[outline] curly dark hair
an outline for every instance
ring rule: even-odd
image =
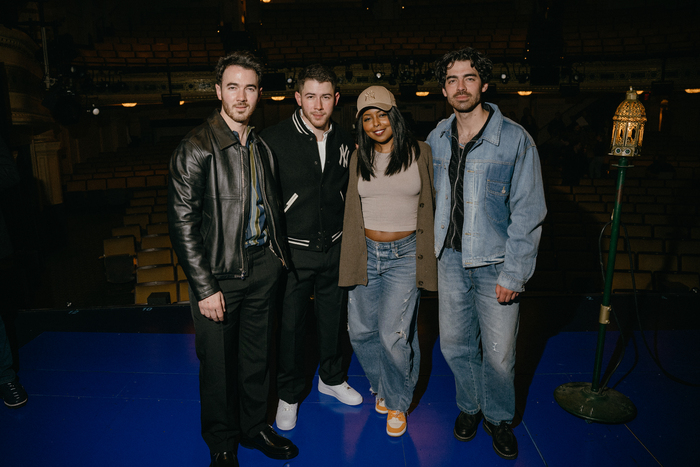
[[[264,69],[262,63],[259,58],[249,51],[244,50],[234,52],[226,56],[221,57],[218,62],[215,69],[216,84],[221,86],[222,82],[222,78],[225,71],[229,66],[239,66],[243,68],[255,71],[258,81],[258,85],[260,85]]]
[[[337,76],[332,69],[319,63],[307,66],[300,73],[297,82],[299,91],[303,88],[305,81],[310,80],[316,81],[320,83],[329,82],[331,85],[334,92],[336,91],[338,82]]]
[[[447,69],[453,65],[456,61],[470,61],[473,68],[477,70],[482,83],[485,84],[489,82],[492,76],[493,62],[482,53],[470,47],[467,47],[462,49],[450,52],[446,54],[441,58],[435,62],[435,75],[441,87],[444,88],[447,74]]]

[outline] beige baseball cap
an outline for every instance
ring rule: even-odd
[[[385,111],[389,111],[392,107],[396,106],[395,97],[389,90],[382,86],[370,86],[359,94],[357,104],[358,110],[356,116],[357,119],[364,110],[371,107],[378,108]]]

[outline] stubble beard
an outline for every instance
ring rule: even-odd
[[[465,92],[463,93],[456,93],[451,96],[448,101],[455,111],[462,113],[467,113],[471,112],[480,105],[481,101],[481,94],[473,95]],[[465,101],[458,101],[456,98],[459,96],[466,96],[469,98]]]
[[[243,124],[247,124],[253,112],[253,110],[250,105],[246,103],[247,108],[244,112],[240,112],[235,109],[235,105],[229,104],[223,104],[224,111],[231,119],[237,123]]]
[[[302,112],[308,122],[315,128],[321,131],[325,131],[327,125],[330,119],[327,114],[324,114],[324,119],[321,121],[315,118],[313,118],[313,114],[308,114],[302,107]]]

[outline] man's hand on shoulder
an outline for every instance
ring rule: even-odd
[[[501,303],[508,303],[512,302],[515,298],[519,296],[519,292],[515,292],[505,288],[497,284],[495,290],[498,302]]]
[[[198,302],[200,313],[204,316],[216,322],[220,322],[224,320],[225,304],[223,293],[220,291]]]

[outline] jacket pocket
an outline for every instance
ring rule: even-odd
[[[485,205],[487,217],[497,223],[502,223],[507,221],[510,215],[508,204],[510,192],[510,182],[506,182],[493,180],[487,180],[486,184]]]

